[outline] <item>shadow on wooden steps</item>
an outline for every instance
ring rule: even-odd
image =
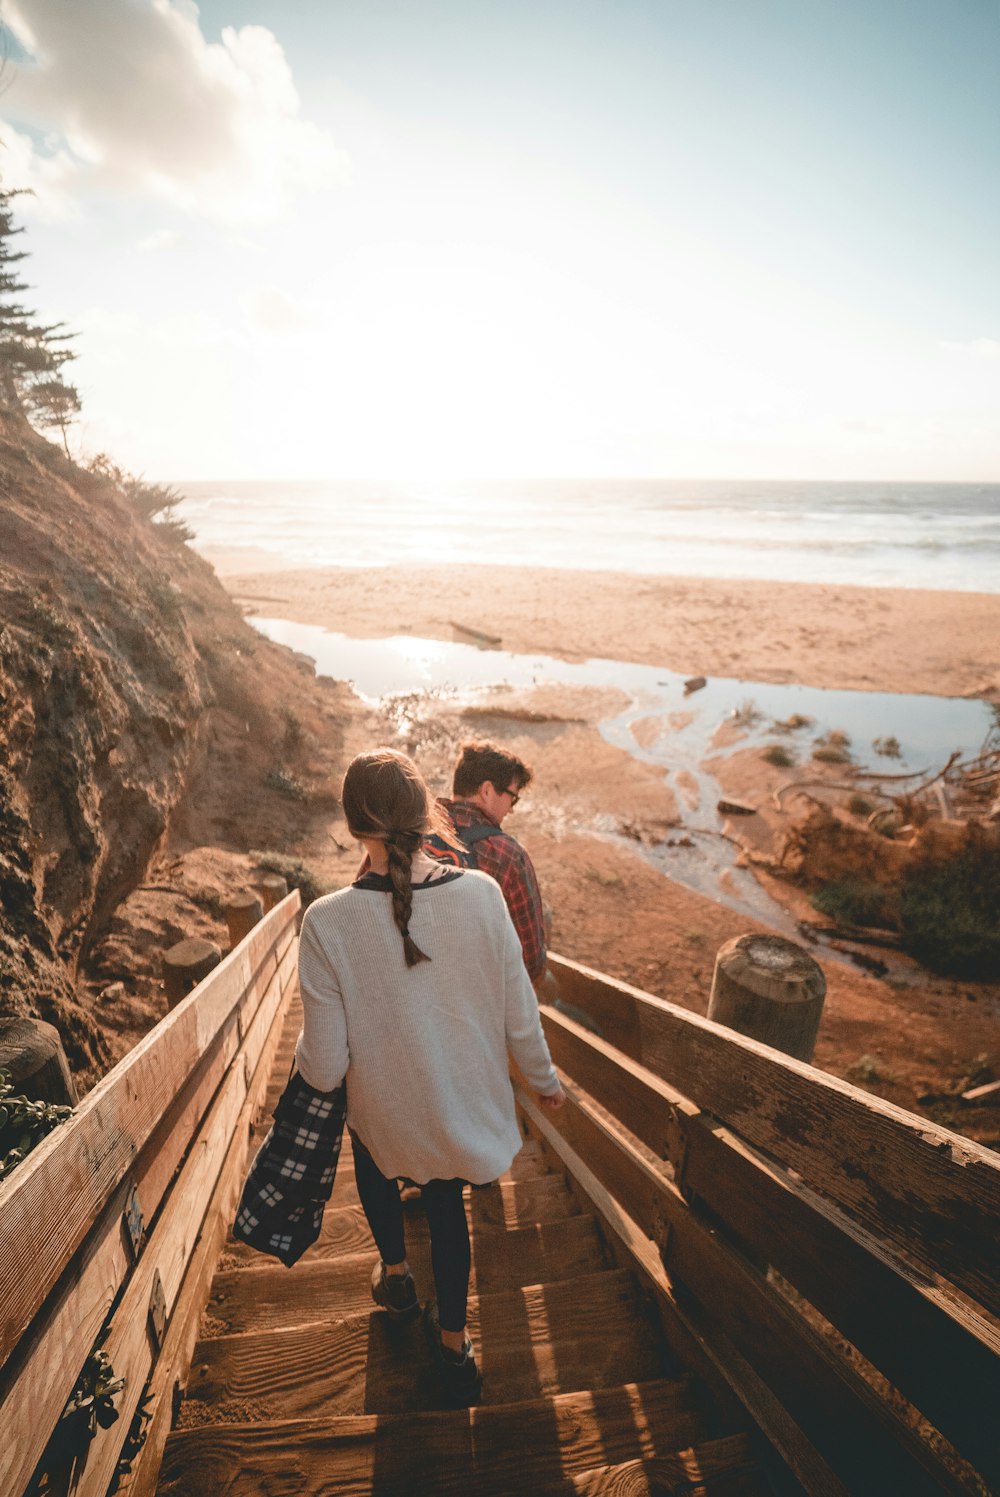
[[[594,1217],[586,1215],[537,1142],[528,1143],[500,1183],[465,1195],[474,1255],[468,1318],[484,1375],[484,1405],[472,1411],[440,1409],[440,1389],[418,1324],[396,1327],[370,1305],[370,1274],[375,1254],[357,1195],[348,1139],[320,1240],[291,1273],[230,1241],[219,1265],[193,1360],[179,1427],[168,1440],[157,1491],[167,1497],[451,1497],[504,1497],[513,1493],[550,1497],[637,1497],[651,1492],[697,1497],[760,1497],[767,1492],[744,1434],[719,1438],[703,1388],[689,1378],[664,1377],[663,1343],[631,1274],[613,1267]],[[418,1204],[407,1211],[408,1254],[422,1297],[432,1289],[427,1223]],[[267,1112],[283,1088],[293,1051],[286,1043],[275,1065]],[[259,1142],[269,1120],[266,1114],[255,1132]]]
[[[753,1464],[746,1436],[690,1442],[699,1418],[679,1405],[677,1385],[660,1381],[465,1411],[321,1419],[205,1427],[172,1435],[167,1445],[159,1491],[163,1497],[259,1497],[263,1494],[298,1497],[483,1497],[571,1497],[640,1497],[649,1492],[671,1497],[765,1497],[767,1490]]]
[[[321,1306],[317,1303],[310,1319],[287,1324],[288,1310],[277,1312],[284,1325],[273,1324],[274,1305],[263,1305],[254,1330],[203,1340],[196,1349],[183,1416],[185,1423],[246,1417],[250,1407],[255,1418],[308,1417],[323,1413],[399,1413],[440,1407],[440,1386],[419,1325],[395,1326],[369,1310],[342,1300],[336,1317],[317,1319]],[[631,1275],[616,1270],[505,1293],[469,1297],[469,1323],[484,1376],[483,1403],[494,1404],[653,1379],[664,1371],[657,1337],[645,1319]],[[304,1299],[292,1307],[302,1317],[309,1309]]]

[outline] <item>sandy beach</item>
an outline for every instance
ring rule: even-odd
[[[594,656],[652,665],[685,674],[823,687],[1000,699],[1000,597],[986,594],[680,578],[489,566],[283,569],[245,548],[208,556],[245,612],[322,626],[357,638],[408,634],[451,640],[455,622],[498,636],[504,649],[578,660]],[[457,744],[473,736],[500,740],[535,767],[535,779],[509,827],[530,851],[554,916],[553,949],[699,1012],[707,1007],[715,955],[722,942],[749,929],[778,928],[682,882],[692,820],[700,821],[697,786],[683,773],[669,787],[662,768],[604,740],[599,725],[624,704],[622,692],[557,684],[480,693],[473,704],[426,691],[382,707],[347,698],[340,708],[344,757],[382,740],[412,753],[437,793],[448,790]],[[815,1063],[911,1110],[955,1091],[993,1051],[998,1000],[996,985],[942,979],[891,953],[883,975],[827,948],[822,958],[829,989]],[[743,862],[774,859],[806,803],[790,801],[787,814],[774,810],[776,794],[795,777],[843,779],[841,766],[806,764],[807,747],[795,743],[803,768],[781,769],[749,745],[722,763],[703,761],[725,794],[757,808],[758,815],[726,821],[723,834],[744,848]],[[295,849],[335,887],[352,878],[358,853],[337,814],[298,838]],[[782,908],[785,932],[818,917],[803,889],[758,870],[763,886]],[[995,1139],[995,1118],[986,1108],[977,1116],[934,1101],[929,1113],[986,1141]],[[631,730],[638,746],[663,725],[639,718]],[[305,691],[289,673],[290,700],[304,711]]]
[[[394,566],[382,568],[267,569],[257,553],[205,552],[231,593],[251,612],[314,624],[354,636],[416,635],[450,640],[455,620],[499,637],[505,650],[577,660],[596,656],[661,666],[680,673],[836,688],[1000,699],[1000,595],[600,573],[539,568]]]

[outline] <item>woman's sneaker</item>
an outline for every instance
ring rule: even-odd
[[[471,1342],[466,1338],[462,1352],[454,1352],[442,1344],[437,1301],[431,1299],[425,1306],[423,1318],[425,1335],[434,1361],[442,1378],[447,1403],[454,1408],[472,1407],[481,1401],[482,1375],[478,1368]]]
[[[408,1270],[402,1274],[387,1275],[384,1262],[380,1258],[373,1267],[371,1291],[375,1304],[387,1312],[392,1319],[400,1322],[413,1320],[419,1312],[419,1302],[413,1278]]]

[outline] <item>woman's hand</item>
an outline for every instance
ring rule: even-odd
[[[564,1090],[560,1086],[558,1091],[554,1094],[544,1095],[536,1093],[537,1100],[545,1110],[556,1111],[560,1109],[565,1105],[566,1097]]]

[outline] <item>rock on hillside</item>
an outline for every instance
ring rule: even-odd
[[[236,777],[248,754],[265,755],[280,743],[282,724],[273,705],[290,679],[290,654],[267,645],[244,621],[208,566],[168,529],[139,517],[109,480],[76,467],[18,417],[0,416],[0,1014],[37,1014],[58,1025],[74,1064],[95,1068],[108,1058],[100,1030],[76,996],[77,970],[117,905],[138,885],[182,802],[197,794],[217,755],[230,762],[230,795],[248,800]],[[215,807],[225,829],[226,808]]]

